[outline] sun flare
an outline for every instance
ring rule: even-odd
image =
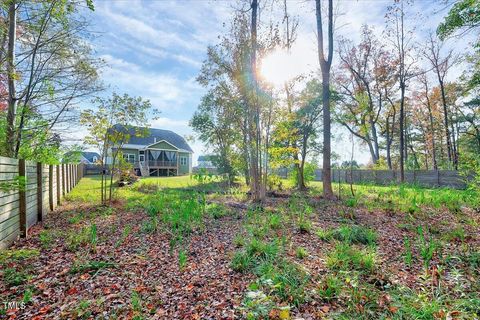
[[[260,69],[260,73],[262,78],[277,88],[281,88],[287,81],[292,79],[300,73],[293,60],[294,58],[290,53],[284,50],[275,50],[262,59]]]

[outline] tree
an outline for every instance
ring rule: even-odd
[[[321,106],[321,102],[323,98],[322,87],[319,81],[314,78],[307,83],[305,88],[301,93],[299,99],[300,107],[296,114],[294,125],[295,131],[298,136],[298,142],[294,145],[298,146],[299,162],[297,170],[298,170],[298,184],[297,186],[299,190],[304,190],[306,189],[304,168],[308,154],[318,149],[317,138],[319,129],[319,120],[322,114],[323,110]]]
[[[405,140],[405,114],[406,88],[407,84],[415,75],[414,70],[415,60],[410,54],[413,50],[413,30],[406,30],[406,25],[405,20],[406,10],[404,6],[404,0],[399,0],[389,7],[387,17],[389,24],[387,31],[396,52],[397,67],[396,76],[400,92],[400,97],[399,102],[400,106],[399,115],[399,150],[400,158],[399,162],[400,172],[400,181],[404,183],[405,179],[404,168],[407,156],[408,149]]]
[[[453,147],[453,131],[451,134],[450,129],[448,109],[445,85],[445,79],[450,68],[455,65],[456,58],[453,55],[453,50],[449,50],[443,57],[441,53],[442,45],[431,33],[429,39],[424,55],[430,63],[432,68],[435,73],[440,88],[444,115],[444,126],[447,149],[448,160],[456,169],[458,165],[458,157]]]
[[[364,26],[362,30],[362,40],[356,47],[348,40],[342,39],[339,43],[340,72],[336,74],[335,81],[340,98],[334,113],[335,119],[368,146],[372,161],[375,165],[380,158],[380,126],[381,116],[390,98],[395,69],[390,53],[383,48],[368,26]]]
[[[118,167],[118,159],[121,154],[122,146],[129,141],[130,137],[135,136],[145,136],[148,132],[148,127],[143,127],[150,120],[155,119],[157,111],[153,109],[149,100],[145,100],[140,97],[131,97],[126,94],[120,95],[113,93],[111,98],[106,99],[102,98],[97,98],[93,101],[98,104],[97,110],[89,109],[82,111],[81,116],[81,124],[87,127],[89,133],[85,138],[84,143],[88,145],[96,147],[101,153],[101,164],[103,167],[101,181],[101,200],[103,204],[112,200],[113,180],[115,174]],[[110,174],[110,183],[107,184],[106,168],[108,167]]]
[[[316,0],[316,20],[317,30],[318,54],[319,62],[322,74],[322,93],[323,115],[323,169],[322,173],[323,189],[323,194],[325,198],[330,199],[334,198],[331,180],[331,134],[330,99],[330,70],[333,58],[333,0],[328,0],[328,29],[327,33],[328,41],[328,54],[325,58],[324,47],[323,27],[321,5],[321,0]]]
[[[47,142],[52,145],[58,141],[58,133],[54,131],[61,125],[73,121],[74,113],[71,112],[79,101],[99,91],[97,70],[101,65],[101,61],[92,57],[91,49],[83,35],[87,33],[88,24],[78,10],[85,0],[64,1],[60,0],[46,1],[26,1],[8,0],[8,46],[5,60],[7,65],[8,101],[5,139],[0,142],[0,152],[11,157],[23,157],[34,154],[29,150],[32,144],[40,146]],[[91,1],[86,3],[93,10]]]
[[[212,147],[214,151],[218,156],[216,162],[219,168],[219,173],[227,173],[231,184],[234,182],[236,173],[233,164],[239,157],[235,149],[235,143],[240,140],[240,134],[232,124],[235,122],[239,108],[236,104],[237,102],[228,92],[224,92],[221,87],[217,87],[216,90],[211,90],[203,97],[200,105],[190,121],[190,125],[199,136],[200,140],[204,142],[207,146]]]

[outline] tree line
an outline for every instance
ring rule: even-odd
[[[466,33],[474,34],[480,24],[480,7],[478,1],[462,0],[451,4],[450,9],[436,30],[421,30],[418,15],[409,1],[392,1],[385,13],[385,26],[381,31],[365,24],[361,30],[360,42],[334,35],[335,3],[331,0],[314,2],[318,64],[318,72],[312,75],[301,75],[287,81],[281,89],[275,88],[260,74],[258,65],[265,56],[279,48],[288,52],[295,43],[300,20],[290,14],[287,0],[271,2],[259,0],[239,2],[226,34],[221,35],[219,43],[208,48],[207,55],[197,79],[207,90],[190,123],[200,139],[217,155],[216,162],[221,172],[229,173],[231,179],[238,175],[243,175],[254,200],[262,200],[275,168],[290,167],[295,169],[297,188],[305,189],[305,166],[322,156],[323,190],[325,198],[333,197],[330,178],[332,157],[331,142],[331,125],[341,126],[368,150],[373,168],[400,169],[400,181],[404,182],[404,170],[409,169],[478,169],[480,150],[479,58],[480,54],[478,36],[470,51],[460,53],[448,48],[447,41],[455,41],[455,36]],[[453,71],[464,70],[461,76],[453,77]],[[276,9],[284,14],[274,15]]]

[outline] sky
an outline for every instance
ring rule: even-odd
[[[149,0],[108,0],[95,2],[95,11],[88,14],[93,37],[91,41],[96,55],[106,61],[106,66],[101,73],[101,79],[107,87],[105,96],[114,91],[142,97],[151,101],[154,107],[161,111],[160,118],[150,122],[151,127],[172,130],[183,136],[194,136],[188,123],[196,109],[205,90],[195,81],[209,46],[218,43],[218,36],[226,32],[233,9],[234,1],[190,0]],[[285,68],[287,73],[317,72],[318,68],[316,45],[314,1],[290,0],[288,6],[291,14],[299,19],[299,26],[297,39],[292,49],[292,58],[284,64],[279,62],[278,68]],[[339,1],[337,9],[339,15],[335,23],[337,37],[342,36],[357,42],[360,37],[360,31],[363,24],[373,26],[379,32],[384,28],[387,6],[393,2],[384,0],[360,1]],[[433,14],[439,7],[438,1],[424,1],[415,1],[412,9],[423,13],[422,28],[434,30],[447,10],[437,14]],[[339,128],[335,128],[335,137],[332,143],[332,150],[341,156],[341,160],[349,160],[351,147],[349,134]],[[365,148],[356,142],[355,158],[361,163],[367,163],[370,157]],[[200,155],[209,152],[197,138],[190,143],[195,153],[194,160]],[[85,128],[75,132],[77,138],[81,139],[86,133]],[[418,34],[424,34],[426,30],[420,30]]]

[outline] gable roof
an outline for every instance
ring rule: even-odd
[[[96,160],[100,159],[100,155],[96,152],[82,152],[82,156],[90,162],[92,163],[94,162],[93,159],[95,157],[98,159]]]
[[[119,131],[124,130],[128,130],[130,135],[130,139],[126,143],[134,145],[139,145],[146,146],[154,144],[159,142],[163,140],[179,149],[185,150],[193,153],[193,151],[184,138],[179,135],[173,131],[153,128],[139,127],[130,126],[128,129],[123,126],[119,124],[115,124],[112,129]],[[140,137],[135,134],[141,132],[145,130],[149,133],[145,136]]]

